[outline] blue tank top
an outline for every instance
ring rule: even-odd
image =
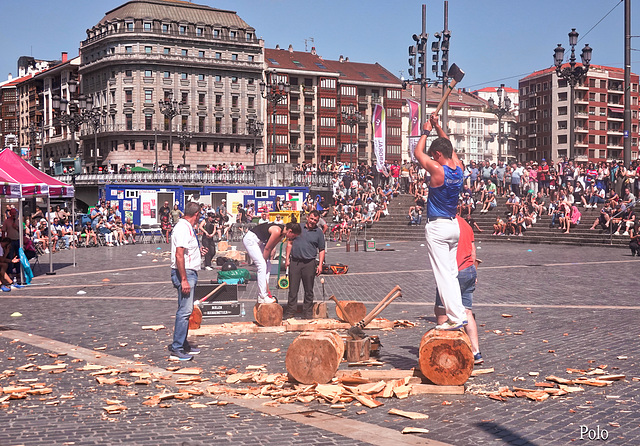
[[[439,217],[454,218],[457,213],[457,208],[459,196],[463,183],[463,174],[462,170],[458,165],[455,170],[443,164],[444,174],[444,184],[438,187],[429,187],[429,192],[427,204],[427,218]]]

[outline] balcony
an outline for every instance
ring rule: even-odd
[[[290,105],[289,109],[291,113],[299,113],[300,109],[300,108],[299,104],[294,104]]]
[[[315,107],[312,105],[305,105],[304,108],[304,112],[307,113],[315,113]]]
[[[307,133],[311,133],[315,132],[315,126],[313,125],[305,125],[304,128],[304,132]]]
[[[304,152],[307,153],[315,153],[315,145],[313,144],[305,144],[304,148]]]
[[[289,147],[289,151],[293,153],[299,153],[301,150],[301,144],[290,144]]]
[[[586,133],[588,133],[588,128],[584,127],[575,127],[575,132]],[[564,129],[560,129],[558,130],[562,130]],[[566,130],[565,128],[564,130]]]
[[[315,87],[311,86],[304,86],[303,89],[304,94],[307,96],[315,96],[316,90],[315,92]]]
[[[299,133],[300,131],[300,125],[298,124],[295,124],[291,125],[289,131],[295,133]]]

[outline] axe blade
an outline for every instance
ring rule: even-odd
[[[464,78],[465,74],[466,73],[462,70],[454,63],[450,67],[448,71],[447,76],[451,79],[455,80],[457,84],[458,83]]]

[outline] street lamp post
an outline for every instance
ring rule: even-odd
[[[264,123],[255,119],[249,119],[246,124],[247,130],[248,133],[253,136],[253,138],[254,170],[256,165],[257,159],[257,151],[262,148],[257,148],[257,137],[262,135]]]
[[[497,89],[498,103],[496,107],[495,101],[491,97],[488,99],[489,107],[488,111],[496,115],[498,119],[498,162],[501,162],[502,152],[502,145],[504,140],[502,124],[502,118],[509,113],[511,106],[511,100],[504,91],[505,85],[501,83],[501,86]],[[503,93],[504,95],[504,101],[503,98]]]
[[[353,167],[353,138],[354,128],[357,123],[359,123],[362,117],[360,113],[352,103],[344,107],[341,113],[342,123],[350,127],[350,169],[354,168]]]
[[[181,130],[178,134],[178,139],[179,139],[182,151],[183,159],[183,169],[186,168],[186,152],[187,142],[191,140],[193,136],[193,134],[185,130]]]
[[[569,41],[571,48],[571,55],[569,61],[569,66],[563,68],[564,53],[564,49],[559,43],[554,51],[554,64],[556,68],[556,72],[559,78],[566,79],[570,87],[570,106],[569,121],[570,139],[567,154],[567,159],[571,159],[574,151],[575,138],[574,119],[574,90],[575,86],[583,81],[589,69],[592,53],[592,49],[587,43],[583,48],[581,54],[582,66],[576,66],[575,47],[578,40],[579,33],[573,28],[569,35]]]
[[[169,164],[168,168],[171,173],[173,170],[172,147],[172,124],[173,118],[180,114],[183,106],[183,102],[179,102],[173,98],[172,100],[172,95],[168,95],[164,100],[159,101],[160,112],[164,115],[169,119]]]
[[[262,97],[272,104],[272,148],[272,162],[276,164],[276,133],[275,129],[276,119],[276,105],[287,97],[290,91],[290,84],[283,82],[275,82],[276,73],[274,71],[269,78],[269,83],[265,83],[265,81],[260,81],[260,89]]]
[[[107,114],[107,110],[101,110],[97,108],[93,108],[93,98],[89,96],[86,100],[86,109],[84,113],[85,122],[91,125],[94,135],[94,173],[98,173],[99,168],[98,161],[98,131],[101,126],[102,122],[104,118]]]
[[[78,154],[76,145],[75,134],[85,119],[82,112],[86,107],[86,99],[83,94],[79,95],[77,100],[72,97],[76,93],[78,82],[73,79],[68,81],[68,90],[72,99],[70,100],[62,99],[58,96],[54,96],[52,100],[53,108],[58,111],[60,121],[64,126],[68,126],[71,133],[72,149],[70,154],[75,158]]]
[[[28,127],[29,135],[29,143],[30,147],[31,157],[39,158],[35,155],[36,151],[37,138],[40,138],[42,142],[42,133],[38,131],[37,127],[35,123],[31,122]],[[42,153],[38,162],[39,163],[37,167],[41,170],[42,160]]]

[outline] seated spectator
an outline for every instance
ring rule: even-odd
[[[470,216],[466,219],[465,219],[467,222],[471,227],[473,231],[483,232],[483,231],[478,225],[476,221]]]
[[[497,206],[497,202],[495,194],[495,191],[489,191],[487,194],[483,203],[483,206],[480,212],[484,213],[488,212],[493,209]]]
[[[634,225],[630,230],[630,238],[629,247],[631,251],[632,256],[640,256],[640,221],[636,221]]]
[[[9,271],[15,270],[16,266],[19,262],[19,257],[10,255],[11,247],[11,239],[4,237],[0,241],[0,281],[1,285],[0,288],[3,292],[7,292],[11,291],[11,287],[15,283],[9,275]]]
[[[590,230],[595,230],[599,224],[603,229],[608,229],[610,225],[611,216],[613,211],[611,205],[609,201],[607,201],[604,207],[600,210],[600,214],[595,220]]]
[[[625,231],[622,235],[626,236],[629,235],[629,230],[635,226],[636,220],[636,216],[633,207],[627,207],[624,211],[621,217],[621,220],[614,229],[616,229],[614,235],[620,235],[620,230]]]
[[[495,232],[491,235],[504,235],[506,227],[506,225],[504,221],[501,217],[497,217],[495,222],[493,226]]]
[[[475,202],[472,196],[468,192],[464,192],[460,206],[460,213],[461,217],[465,218],[471,215],[475,209]]]
[[[421,224],[422,218],[422,207],[418,206],[411,206],[409,209],[408,217],[410,221],[408,225],[417,225]]]
[[[513,214],[517,213],[518,210],[520,206],[520,199],[513,191],[509,193],[509,197],[507,200],[506,205],[509,213],[513,215]]]
[[[135,236],[136,238],[136,233],[135,226],[130,218],[127,218],[124,227],[125,244],[126,243],[130,240],[132,244],[136,244]]]
[[[505,225],[505,229],[504,234],[510,234],[519,236],[523,235],[521,230],[523,228],[518,223],[518,219],[517,214],[511,214],[508,218]]]
[[[262,212],[259,221],[258,219],[258,224],[268,223],[269,221],[269,213],[265,211],[266,212]]]
[[[571,206],[568,213],[565,213],[564,217],[560,217],[560,228],[564,233],[569,233],[571,227],[575,227],[579,224],[581,217],[581,213],[575,205]]]
[[[622,198],[622,203],[625,207],[626,208],[630,207],[632,208],[635,206],[636,202],[636,198],[634,194],[631,191],[629,187],[625,187],[624,192]]]

